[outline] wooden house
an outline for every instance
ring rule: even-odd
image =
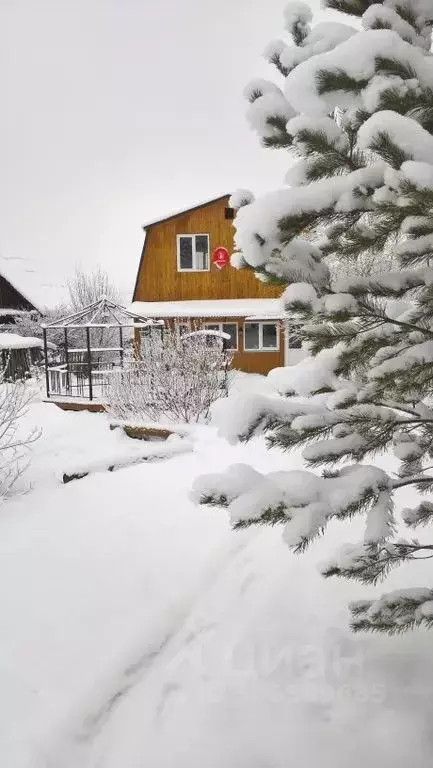
[[[297,361],[300,351],[298,338],[285,327],[280,299],[281,287],[269,285],[260,281],[249,270],[236,270],[230,266],[229,258],[234,248],[233,210],[229,206],[229,194],[220,197],[144,225],[145,237],[133,296],[132,311],[150,318],[162,319],[178,328],[180,334],[199,327],[222,331],[231,335],[228,345],[234,352],[233,367],[248,372],[265,374],[273,368]]]

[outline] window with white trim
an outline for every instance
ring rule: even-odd
[[[279,348],[279,331],[278,324],[274,322],[263,321],[261,322],[244,322],[244,351],[277,351]]]
[[[209,271],[209,234],[181,234],[177,236],[177,268],[179,272]]]
[[[234,351],[238,349],[238,323],[228,323],[223,322],[219,323],[204,323],[204,329],[211,330],[225,333],[229,335],[231,339],[224,339],[225,344],[225,348]]]

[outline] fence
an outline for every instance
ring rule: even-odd
[[[102,361],[98,362],[94,361],[90,372],[88,362],[75,362],[49,366],[47,370],[47,396],[62,396],[66,397],[104,400],[108,393],[112,376],[115,372],[120,370],[120,366],[113,363],[109,364]]]

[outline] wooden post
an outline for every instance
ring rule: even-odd
[[[46,388],[46,394],[48,399],[50,396],[50,384],[48,366],[48,353],[47,336],[47,332],[46,327],[43,327],[43,338],[44,348],[45,366]]]
[[[69,355],[68,342],[67,328],[65,325],[64,330],[64,336],[65,352],[66,374],[66,389],[68,397],[71,393],[70,378]],[[61,379],[58,380],[61,382]]]
[[[91,402],[93,399],[93,395],[92,372],[91,350],[90,339],[90,329],[88,325],[86,328],[87,347],[88,361],[88,368],[89,390],[89,398]]]

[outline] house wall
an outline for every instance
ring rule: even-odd
[[[219,269],[211,262],[209,271],[187,272],[177,272],[177,234],[209,234],[210,259],[216,247],[226,247],[230,255],[234,248],[234,233],[233,220],[225,218],[225,210],[228,205],[229,196],[220,199],[148,227],[140,263],[133,301],[168,301],[255,298],[278,298],[282,292],[281,286],[272,286],[259,281],[250,270],[236,270],[229,265],[223,269]],[[234,353],[233,368],[248,372],[266,374],[271,368],[284,366],[284,331],[280,330],[279,351],[245,352],[243,346],[243,328],[244,318],[206,318],[202,320],[192,319],[192,327],[201,326],[206,322],[238,322],[238,351]],[[187,322],[189,318],[177,318],[176,322]]]
[[[177,272],[177,246],[176,235],[181,234],[209,234],[210,244],[210,255],[219,246],[227,248],[230,255],[233,250],[233,238],[234,232],[232,220],[225,218],[225,210],[228,204],[229,196],[149,227],[147,233],[140,264],[137,282],[134,294],[134,301],[177,301],[186,300],[238,298],[274,298],[280,296],[282,291],[281,286],[271,286],[263,283],[255,278],[253,273],[248,270],[236,270],[229,265],[223,269],[218,269],[212,262],[209,271],[197,272]]]
[[[280,326],[279,337],[279,349],[274,351],[260,351],[254,352],[248,351],[244,351],[244,339],[243,326],[246,318],[226,318],[224,322],[238,323],[238,351],[234,352],[232,364],[231,368],[251,373],[266,374],[273,368],[284,366],[284,330]],[[213,320],[206,318],[202,323],[221,322],[221,318],[216,318]]]
[[[243,326],[246,318],[211,318],[207,317],[202,319],[176,318],[176,320],[167,320],[166,324],[170,326],[175,327],[177,323],[190,323],[192,330],[203,328],[206,323],[218,323],[225,322],[238,324],[238,350],[233,353],[232,369],[240,370],[251,373],[267,374],[272,368],[284,366],[284,331],[283,324],[280,322],[279,339],[279,349],[268,351],[255,351],[253,352],[244,350],[244,339]]]

